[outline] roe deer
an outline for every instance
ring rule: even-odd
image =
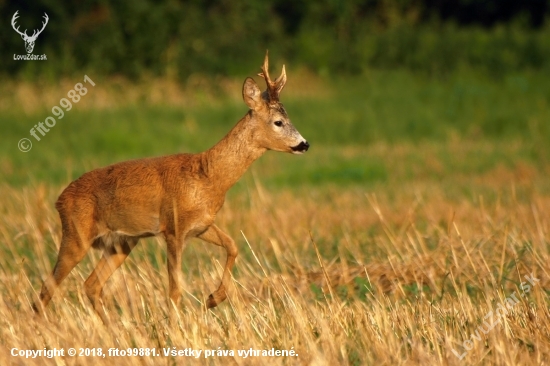
[[[180,285],[181,257],[185,241],[195,236],[205,241],[226,248],[227,258],[221,282],[217,290],[210,295],[206,303],[210,309],[225,300],[231,272],[237,255],[237,246],[231,238],[213,223],[224,202],[226,192],[235,184],[253,162],[267,150],[272,150],[300,154],[308,150],[309,145],[291,123],[283,106],[279,101],[279,95],[287,80],[284,65],[281,75],[273,82],[268,74],[268,56],[267,51],[260,75],[266,80],[267,88],[263,93],[251,77],[245,79],[242,92],[244,101],[250,109],[225,137],[209,150],[196,154],[181,154],[127,161],[90,171],[68,185],[56,202],[62,225],[62,237],[57,262],[51,275],[44,281],[40,295],[40,302],[34,304],[33,309],[40,314],[50,301],[55,290],[72,269],[83,259],[90,247],[105,249],[103,256],[85,283],[85,291],[98,315],[107,324],[107,318],[102,305],[102,290],[109,277],[124,261],[141,238],[160,235],[164,237],[167,244],[167,261],[169,281],[169,298],[177,305],[181,294]]]

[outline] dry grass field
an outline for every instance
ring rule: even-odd
[[[454,365],[463,364],[544,365],[550,357],[550,319],[548,311],[549,222],[550,198],[539,173],[522,166],[512,170],[500,169],[473,180],[471,193],[450,192],[430,180],[367,190],[356,186],[343,190],[335,186],[269,192],[254,175],[247,177],[247,188],[233,194],[220,213],[218,223],[236,238],[240,249],[229,300],[213,310],[205,310],[204,301],[220,279],[224,250],[191,240],[184,253],[185,294],[180,308],[171,313],[168,301],[164,243],[154,240],[143,241],[105,288],[105,306],[113,325],[106,328],[95,314],[83,292],[83,282],[99,258],[98,252],[78,266],[63,284],[43,320],[35,319],[30,307],[42,277],[50,271],[59,241],[60,225],[52,204],[61,188],[41,184],[31,189],[2,188],[1,254],[0,364],[30,365],[171,364],[251,365],[270,364],[308,365],[429,364]],[[26,359],[10,355],[13,348],[38,350],[70,347],[102,349],[154,348],[161,356],[127,357],[67,357]],[[238,350],[267,350],[274,349],[295,351],[294,357],[239,355]],[[172,348],[204,350],[199,360],[184,356],[164,356],[163,351]],[[453,187],[464,188],[466,180],[456,174]],[[493,196],[473,196],[469,194],[491,190]]]

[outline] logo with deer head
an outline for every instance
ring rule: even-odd
[[[14,30],[19,34],[20,34],[25,43],[25,48],[28,54],[32,53],[37,38],[47,25],[49,19],[46,13],[44,13],[44,22],[42,22],[42,28],[39,30],[34,30],[31,36],[27,35],[27,29],[23,32],[19,31],[19,25],[16,29],[16,20],[19,16],[18,17],[18,12],[17,10],[12,19],[11,24]]]

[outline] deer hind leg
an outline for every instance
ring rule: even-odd
[[[101,298],[104,285],[113,273],[119,268],[135,246],[137,245],[139,238],[120,237],[118,242],[108,246],[105,249],[102,258],[88,278],[85,282],[85,291],[92,304],[94,309],[106,325],[108,321],[102,305],[103,305]]]
[[[205,232],[198,236],[201,239],[205,241],[225,248],[227,253],[227,258],[221,282],[219,288],[208,297],[207,304],[208,309],[216,306],[227,298],[226,290],[229,286],[231,271],[238,253],[236,244],[231,238],[215,225],[211,225]]]
[[[39,297],[40,303],[33,304],[33,308],[36,313],[41,314],[50,301],[55,291],[60,284],[77,264],[83,259],[91,246],[94,234],[91,227],[77,227],[74,220],[62,221],[63,227],[63,234],[57,261],[55,266],[49,277],[44,282]],[[78,220],[81,222],[91,222],[84,220]]]

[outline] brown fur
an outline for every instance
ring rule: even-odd
[[[207,300],[207,307],[214,307],[225,300],[230,273],[237,255],[237,248],[233,240],[213,223],[217,213],[223,204],[227,190],[241,177],[251,164],[267,150],[291,152],[304,152],[309,146],[293,126],[277,100],[287,78],[285,74],[274,83],[267,79],[268,92],[261,93],[257,85],[251,78],[247,78],[243,86],[243,98],[250,110],[220,142],[207,151],[197,154],[179,154],[168,156],[127,161],[90,171],[68,185],[56,203],[62,225],[62,239],[57,262],[51,275],[45,280],[40,295],[40,302],[33,306],[39,314],[49,302],[55,290],[72,269],[83,259],[90,247],[104,248],[103,257],[85,283],[85,290],[96,311],[107,324],[107,319],[101,304],[101,292],[107,280],[122,263],[141,238],[159,235],[164,237],[167,243],[169,283],[169,296],[176,305],[181,294],[179,275],[182,251],[187,238],[197,237],[226,249],[227,259],[220,287]],[[266,54],[264,70],[268,67]]]

